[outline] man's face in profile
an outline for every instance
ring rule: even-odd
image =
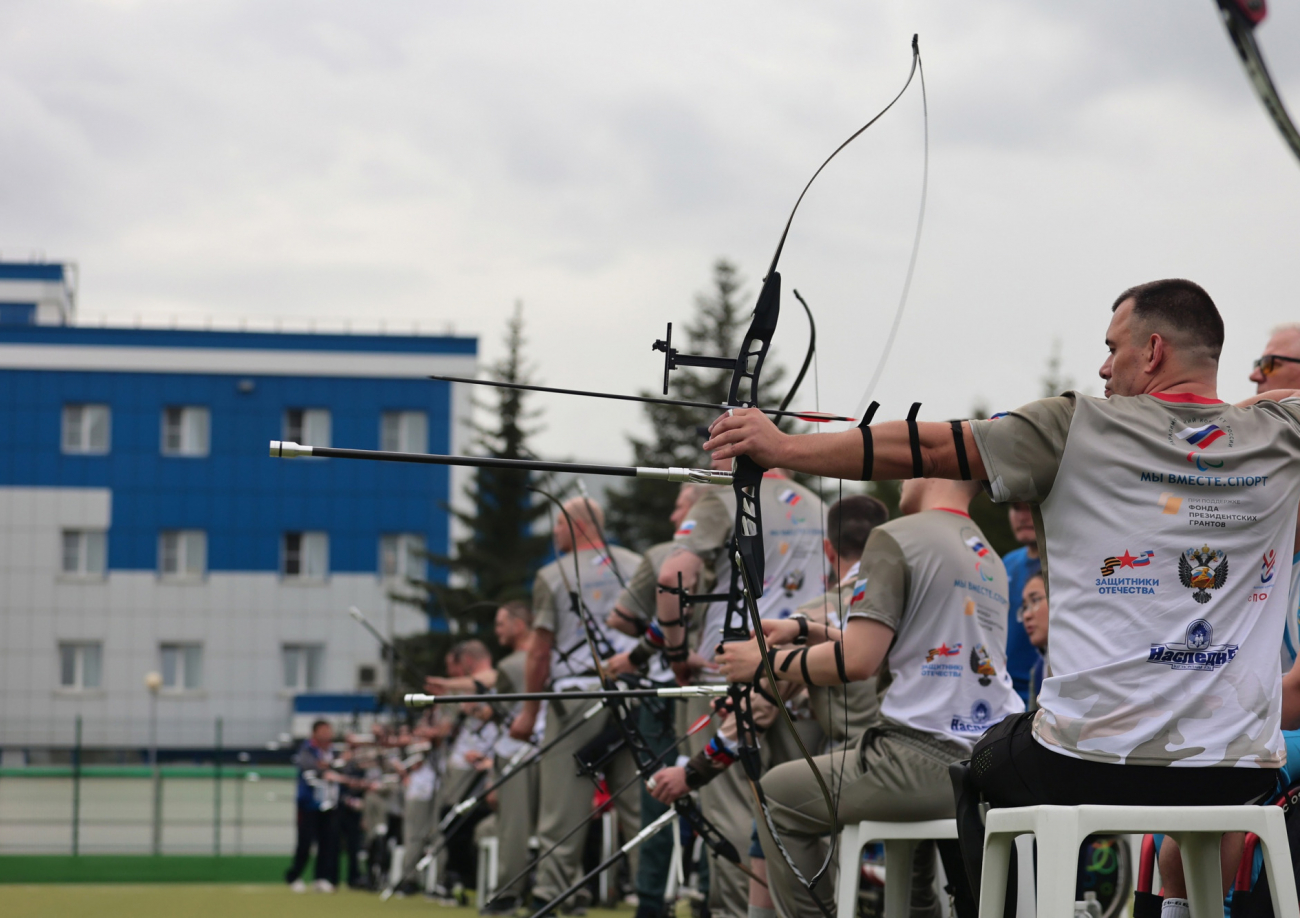
[[[1300,331],[1293,329],[1282,329],[1272,335],[1266,345],[1259,365],[1254,367],[1249,377],[1257,385],[1257,394],[1279,389],[1300,389],[1300,363],[1283,360],[1270,360],[1269,357],[1290,357],[1300,361]]]

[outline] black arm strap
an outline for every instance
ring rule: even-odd
[[[807,658],[810,648],[805,647],[798,651],[800,659],[801,676],[806,686],[814,686],[808,667]]]
[[[906,419],[912,458],[912,479],[923,477],[923,467],[918,425],[916,419],[921,406],[920,401],[912,404]]]
[[[964,441],[963,421],[957,420],[952,420],[951,425],[953,433],[955,451],[962,481],[967,481],[972,478]]]
[[[837,670],[837,674],[842,684],[848,684],[850,680],[847,675],[844,658],[843,645],[843,641],[836,641],[834,644],[834,653]]]
[[[874,462],[873,438],[869,425],[879,407],[879,402],[872,401],[859,425],[863,440],[863,451],[862,476],[860,480],[867,481],[871,480]]]

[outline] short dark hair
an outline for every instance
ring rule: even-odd
[[[1196,283],[1183,279],[1165,279],[1134,286],[1121,293],[1112,306],[1112,313],[1123,303],[1131,298],[1134,303],[1133,315],[1142,323],[1157,330],[1165,337],[1185,347],[1201,347],[1217,364],[1224,340],[1224,325],[1218,309],[1206,291]]]
[[[501,604],[500,608],[505,609],[509,617],[522,622],[527,626],[531,628],[533,619],[533,613],[529,604],[522,600],[517,599],[507,601]]]
[[[861,556],[869,534],[877,526],[889,520],[888,508],[879,500],[867,495],[853,495],[839,500],[830,507],[827,516],[826,531],[827,537],[839,555],[852,557]]]
[[[311,728],[311,733],[314,734],[322,726],[332,726],[331,722],[323,718],[313,721]]]

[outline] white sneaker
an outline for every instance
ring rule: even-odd
[[[326,893],[333,893],[335,889],[334,885],[327,880],[321,879],[315,880],[314,887],[317,892]]]
[[[305,893],[307,888],[305,882],[300,878],[291,883],[291,891],[295,893]]]

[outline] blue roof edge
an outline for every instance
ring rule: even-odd
[[[165,329],[151,329],[34,325],[0,328],[0,344],[11,344],[173,348],[210,348],[358,352],[377,352],[478,355],[478,336],[435,336]]]

